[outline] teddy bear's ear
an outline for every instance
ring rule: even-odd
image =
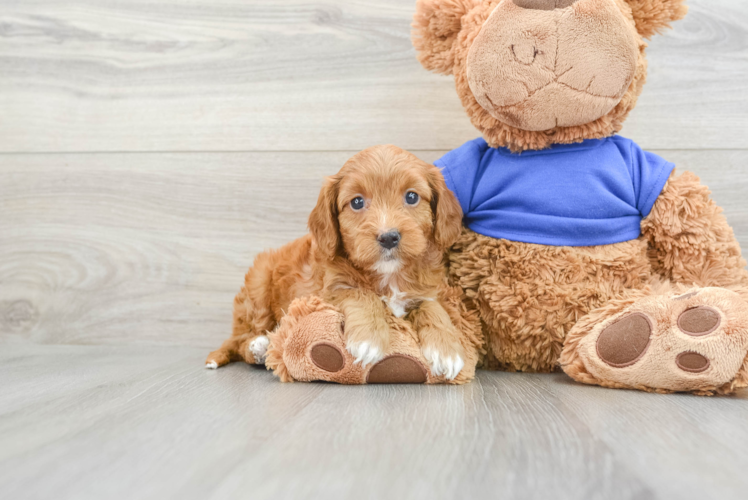
[[[473,7],[478,4],[480,0],[417,0],[416,11],[412,25],[412,40],[417,52],[418,59],[427,70],[450,75],[454,62],[454,56],[453,45],[461,29],[461,18]]]
[[[670,23],[681,19],[686,15],[688,8],[685,4],[685,0],[626,0],[632,10],[633,16],[637,30],[643,37],[649,39],[654,35],[662,32],[662,30],[670,27]]]

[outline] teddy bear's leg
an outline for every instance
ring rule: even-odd
[[[388,319],[391,333],[390,355],[373,365],[364,366],[356,362],[346,347],[344,331],[344,318],[338,309],[316,297],[307,297],[293,302],[278,328],[269,334],[270,343],[265,364],[284,382],[299,381],[325,381],[345,384],[400,383],[430,384],[443,383],[461,384],[470,381],[474,375],[480,341],[466,335],[462,340],[466,351],[466,366],[454,380],[446,381],[443,376],[435,376],[429,372],[427,361],[421,353],[414,331],[406,320],[392,317]],[[456,316],[459,329],[474,335],[477,328],[477,317],[459,309],[462,302],[451,293],[446,299],[448,314]]]
[[[736,292],[727,288],[704,288],[680,289],[677,293],[657,294],[638,298],[640,291],[622,299],[614,301],[582,318],[568,334],[560,360],[563,370],[577,381],[609,387],[637,389],[660,392],[693,392],[699,394],[729,393],[746,384],[748,366],[745,361],[748,351],[748,303]]]
[[[642,222],[642,234],[649,244],[649,256],[652,268],[666,287],[672,284],[673,293],[661,290],[653,292],[653,296],[639,299],[635,296],[613,301],[582,318],[567,336],[560,362],[567,373],[578,381],[614,387],[632,387],[647,390],[670,391],[690,391],[703,394],[729,393],[740,387],[748,386],[748,364],[746,360],[746,330],[748,323],[748,276],[740,247],[722,211],[710,197],[710,192],[695,175],[687,172],[679,176],[672,174],[649,216]]]
[[[313,296],[294,301],[277,329],[269,334],[270,344],[265,365],[284,382],[299,381],[325,381],[344,384],[387,383],[426,383],[429,378],[428,370],[415,342],[401,335],[393,334],[391,349],[393,353],[373,365],[361,366],[346,349],[344,334],[344,318],[338,309]]]
[[[364,382],[363,371],[360,365],[353,364],[352,356],[346,351],[342,333],[343,315],[335,308],[316,297],[295,300],[290,306],[286,315],[275,330],[269,334],[270,344],[266,359],[266,367],[272,370],[283,382],[304,381],[327,381],[351,384],[360,384]]]

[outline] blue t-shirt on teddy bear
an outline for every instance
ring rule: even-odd
[[[603,139],[590,139],[578,144],[556,145],[546,150],[511,153],[507,148],[490,148],[482,138],[471,141],[445,155],[434,164],[443,171],[447,185],[456,195],[464,212],[464,222],[473,231],[490,237],[530,243],[559,246],[587,246],[617,243],[639,238],[641,220],[648,215],[674,168],[673,164],[654,154],[644,151],[634,142],[618,135]]]

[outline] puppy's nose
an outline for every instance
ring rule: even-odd
[[[398,245],[401,238],[400,233],[396,230],[392,230],[378,236],[377,240],[382,247],[386,249],[390,249],[394,248]]]
[[[526,9],[539,10],[547,10],[562,9],[568,7],[576,2],[578,0],[512,0],[518,6]]]

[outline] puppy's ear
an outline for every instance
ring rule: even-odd
[[[481,0],[417,0],[416,11],[412,25],[412,42],[417,51],[417,57],[420,63],[428,70],[444,74],[451,74],[454,63],[454,53],[453,46],[461,29],[461,18]]]
[[[336,176],[327,177],[320,192],[317,204],[309,216],[308,225],[311,234],[319,250],[330,260],[335,257],[342,243],[338,218],[338,210],[337,203],[339,178]]]
[[[632,10],[633,16],[637,30],[644,38],[649,39],[656,34],[660,33],[665,29],[670,27],[670,23],[681,19],[686,15],[688,8],[685,4],[685,0],[626,0]]]
[[[429,184],[431,188],[431,208],[434,218],[433,235],[436,245],[441,249],[446,250],[454,244],[460,236],[462,229],[462,221],[463,213],[460,204],[455,196],[446,185],[443,175],[439,169],[432,165],[428,165],[428,174]]]

